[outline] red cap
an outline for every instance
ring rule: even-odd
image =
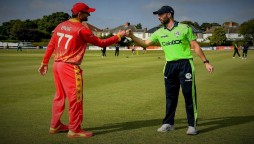
[[[90,8],[84,3],[75,3],[72,8],[72,10],[71,8],[72,14],[77,14],[79,12],[94,12],[95,10],[95,8]]]

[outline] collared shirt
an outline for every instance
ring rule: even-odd
[[[163,50],[164,50],[165,56],[166,61],[174,61],[182,59],[188,59],[193,58],[192,53],[191,55],[190,43],[191,41],[196,40],[196,36],[193,33],[192,28],[185,24],[179,23],[176,20],[172,29],[168,29],[167,27],[162,27],[153,33],[150,38],[151,41],[157,43],[159,42]]]

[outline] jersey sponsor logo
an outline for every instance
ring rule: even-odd
[[[162,41],[162,45],[165,46],[173,45],[177,44],[181,44],[183,42],[180,40],[171,40],[173,41],[163,42]]]

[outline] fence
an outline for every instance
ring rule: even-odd
[[[45,47],[36,47],[32,46],[32,43],[30,42],[10,43],[12,42],[0,42],[0,49],[4,49],[8,48],[13,49],[18,47],[18,45],[25,49],[32,49],[47,48]],[[201,47],[202,50],[232,50],[235,48],[232,46],[216,46],[212,47],[213,46],[209,47]],[[151,46],[147,47],[147,50],[161,50],[163,49],[159,46]],[[86,48],[89,50],[101,50],[101,47],[95,46],[90,46]],[[129,50],[134,46],[129,46],[129,48],[127,47],[120,47],[121,50]],[[109,46],[108,45],[107,50],[115,50],[115,46]],[[139,46],[135,46],[135,49],[138,50],[143,50],[143,48]],[[251,50],[254,50],[254,46],[252,46],[248,48]]]

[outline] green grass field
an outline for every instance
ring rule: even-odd
[[[163,78],[162,72],[165,61],[162,51],[149,51],[144,55],[140,50],[139,55],[132,56],[130,51],[120,51],[120,57],[114,57],[114,51],[107,51],[107,58],[101,58],[100,51],[87,51],[85,57],[81,66],[84,71],[84,115],[83,128],[95,133],[94,137],[86,139],[70,139],[66,137],[66,133],[61,133],[53,135],[48,134],[50,118],[51,118],[51,104],[54,94],[54,87],[51,63],[49,73],[45,76],[40,76],[37,71],[43,56],[45,50],[28,50],[24,49],[21,53],[14,50],[0,50],[0,111],[1,115],[0,122],[0,144],[71,144],[78,143],[101,144],[195,144],[222,144],[226,143],[235,144],[245,144],[254,143],[254,51],[248,51],[248,60],[243,60],[238,58],[232,59],[232,51],[206,51],[204,52],[215,68],[215,72],[209,75],[200,59],[193,53],[196,71],[196,80],[198,96],[199,130],[199,134],[195,136],[190,136],[186,135],[187,125],[183,96],[180,94],[175,120],[176,131],[164,133],[157,133],[157,128],[161,126],[162,119],[165,112],[165,100]],[[68,123],[68,115],[67,111],[68,105],[66,105],[66,110],[62,118],[63,123]]]

